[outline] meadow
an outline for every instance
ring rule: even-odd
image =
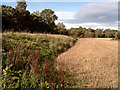
[[[69,84],[69,82],[66,77],[67,74],[63,71],[61,67],[57,68],[56,63],[57,63],[55,59],[56,59],[57,56],[68,49],[73,46],[76,41],[77,40],[73,38],[68,36],[60,35],[42,34],[38,33],[30,34],[31,33],[5,32],[7,33],[3,33],[2,38],[2,72],[3,70],[2,77],[2,87],[5,88],[58,88],[63,87],[63,88],[71,86]]]
[[[56,23],[55,21],[60,19],[56,14],[56,12],[51,9],[47,9],[45,8],[41,11],[36,11],[32,12],[27,9],[27,4],[25,0],[18,0],[16,6],[11,5],[0,5],[1,10],[0,13],[2,17],[2,32],[2,43],[2,88],[16,88],[20,89],[29,88],[49,88],[53,89],[58,88],[92,88],[109,88],[111,87],[116,88],[118,84],[117,80],[118,76],[117,59],[118,61],[118,44],[117,40],[120,39],[120,31],[115,29],[105,28],[99,28],[93,24],[92,26],[97,28],[95,29],[86,27],[80,26],[76,28],[70,24],[69,30],[65,25],[65,23],[61,22]],[[38,10],[40,9],[34,8]],[[31,6],[34,7],[36,6]]]

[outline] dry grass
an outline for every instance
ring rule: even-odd
[[[32,33],[34,34],[29,33],[21,32],[21,34],[25,34],[35,36],[39,35],[40,36],[46,36],[58,38],[73,38],[68,36],[63,35],[53,34],[49,34],[37,33]],[[19,32],[16,32],[17,33],[19,34]],[[8,31],[8,33],[9,33],[9,32]],[[15,33],[15,32],[14,32],[14,33]]]
[[[75,45],[76,46],[74,46],[66,52],[60,55],[57,59],[57,60],[60,64],[62,67],[66,67],[70,69],[71,73],[71,75],[75,78],[78,85],[78,87],[99,88],[103,88],[112,87],[117,88],[118,86],[118,63],[117,65],[118,59],[118,41],[113,41],[109,39],[87,38],[83,38],[79,39]]]

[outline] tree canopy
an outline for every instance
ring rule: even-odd
[[[24,31],[33,33],[34,32],[50,33],[55,33],[54,29],[56,26],[54,22],[56,19],[57,21],[57,17],[51,9],[46,9],[41,12],[37,11],[34,12],[30,14],[30,13],[27,9],[26,11],[27,5],[25,1],[26,0],[21,0],[17,2],[17,6],[14,8],[10,6],[2,5],[1,4],[2,12],[2,19],[3,17],[2,21],[3,25],[2,26],[3,31],[9,31],[7,30],[18,31]],[[44,16],[47,15],[46,17]]]
[[[17,1],[17,4],[16,9],[21,11],[25,11],[27,7],[26,1],[24,0],[19,0],[21,1]]]
[[[53,23],[54,23],[55,19],[56,21],[58,17],[53,13],[55,12],[50,9],[46,9],[44,10],[40,13],[40,15],[45,23],[49,25]]]
[[[24,31],[32,33],[36,32],[45,33],[52,33],[68,35],[73,37],[86,38],[116,38],[120,38],[119,31],[117,30],[105,29],[107,30],[99,29],[95,29],[97,30],[90,28],[84,28],[80,26],[81,27],[77,28],[66,29],[65,25],[62,23],[55,24],[55,20],[59,19],[58,18],[53,10],[49,9],[45,9],[40,12],[41,11],[36,11],[32,13],[30,13],[27,9],[26,11],[27,5],[25,0],[20,0],[17,2],[17,6],[14,8],[10,6],[5,5],[1,5],[2,13],[2,30],[4,31],[2,32],[11,30],[16,32],[21,31],[23,32]]]

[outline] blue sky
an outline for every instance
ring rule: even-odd
[[[27,2],[27,9],[31,11],[31,12],[36,11],[42,11],[42,10],[47,8],[51,9],[55,11],[70,11],[75,12],[81,7],[88,3],[89,2]],[[14,7],[18,4],[15,2],[2,2],[2,4],[9,5]]]
[[[41,11],[45,9],[52,9],[58,17],[58,21],[57,19],[56,24],[59,22],[63,22],[66,26],[67,29],[68,27],[68,29],[72,27],[76,27],[75,28],[80,26],[88,28],[90,27],[95,29],[97,28],[101,28],[105,29],[108,28],[117,29],[117,3],[111,2],[113,3],[107,2],[108,3],[104,2],[97,2],[98,1],[96,0],[96,2],[31,2],[27,2],[27,10],[31,11],[29,12],[37,11]],[[18,4],[15,2],[2,2],[2,4],[8,5],[14,7]],[[107,1],[109,0],[105,0]]]

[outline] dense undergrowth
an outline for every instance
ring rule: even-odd
[[[7,33],[3,33],[2,38],[2,81],[2,87],[5,88],[48,88],[66,88],[71,87],[71,85],[69,81],[67,80],[66,76],[67,74],[61,69],[63,68],[56,68],[56,63],[55,58],[60,54],[65,51],[72,46],[73,46],[76,41],[76,39],[67,36],[59,35],[39,34],[18,33],[9,32]]]

